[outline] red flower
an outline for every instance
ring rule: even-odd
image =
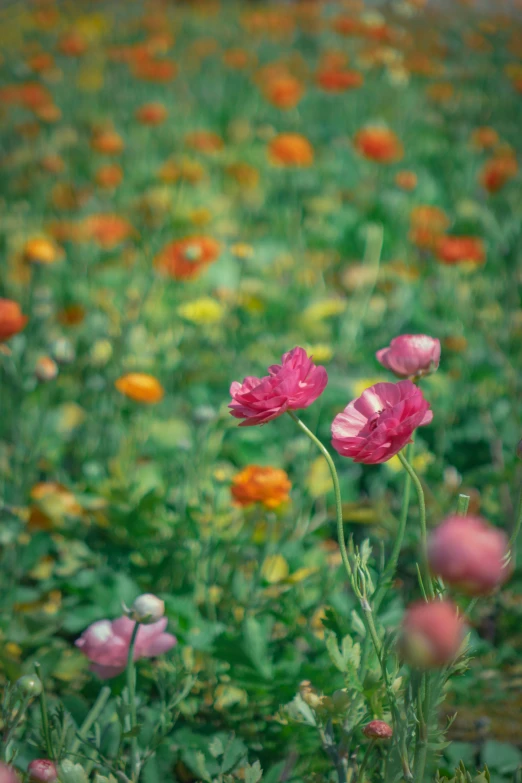
[[[445,264],[450,265],[466,262],[485,263],[485,251],[483,242],[480,238],[467,236],[444,236],[439,239],[436,248],[436,253],[438,260]]]
[[[8,339],[24,329],[28,321],[28,317],[22,314],[19,304],[13,300],[1,298],[0,301],[0,342]]]

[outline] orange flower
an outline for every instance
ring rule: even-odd
[[[396,135],[390,130],[386,128],[375,126],[373,127],[369,126],[359,131],[356,135],[354,141],[354,146],[361,155],[367,159],[376,162],[386,164],[396,162],[402,159],[404,153],[402,144]]]
[[[397,186],[403,190],[407,191],[411,191],[415,189],[417,185],[417,175],[412,171],[406,170],[402,170],[396,173],[395,182]]]
[[[165,121],[169,113],[163,103],[157,102],[143,104],[136,112],[136,117],[141,124],[154,126],[161,124]]]
[[[95,131],[91,140],[91,148],[102,154],[111,155],[116,155],[121,153],[124,148],[124,142],[120,135],[115,131],[111,129],[101,130]]]
[[[518,164],[514,154],[499,154],[486,162],[479,174],[479,182],[489,193],[496,193],[511,179],[517,174],[518,168]]]
[[[364,84],[364,77],[360,72],[351,70],[329,69],[319,71],[317,78],[318,85],[324,90],[330,92],[337,93],[359,88]]]
[[[57,319],[59,323],[65,326],[75,326],[80,324],[84,321],[86,313],[85,308],[79,304],[71,304],[59,311],[57,315]]]
[[[341,15],[334,18],[332,25],[335,32],[344,36],[360,36],[364,28],[363,22],[357,18],[345,15]]]
[[[248,67],[252,63],[253,59],[252,55],[248,50],[240,48],[233,48],[225,51],[223,55],[223,62],[228,67],[235,70],[242,70]]]
[[[96,171],[95,178],[96,183],[102,188],[111,189],[117,187],[122,182],[123,176],[123,169],[117,164],[105,164]]]
[[[116,380],[115,385],[116,389],[125,396],[137,402],[148,404],[156,404],[164,397],[164,389],[158,380],[153,376],[146,374],[133,372],[125,375]]]
[[[0,298],[0,342],[7,340],[24,329],[28,321],[28,317],[23,315],[18,303],[9,299]]]
[[[433,249],[439,238],[446,231],[449,226],[450,222],[447,216],[443,210],[435,206],[427,205],[419,205],[413,209],[410,215],[410,232],[409,237],[413,244],[420,248],[427,249]]]
[[[85,238],[94,240],[99,246],[105,250],[110,250],[114,248],[129,237],[134,231],[133,227],[126,219],[114,214],[94,214],[85,218],[82,222],[82,232]]]
[[[53,241],[44,237],[35,237],[26,242],[23,253],[24,259],[28,262],[43,265],[50,265],[63,258],[63,250],[56,245]]]
[[[343,51],[333,49],[324,51],[321,56],[319,66],[319,71],[327,71],[331,70],[335,71],[339,71],[344,69],[348,63],[348,55]]]
[[[499,141],[499,136],[496,130],[488,126],[484,126],[475,129],[472,133],[471,138],[471,145],[480,150],[490,149],[496,146]]]
[[[77,32],[71,31],[60,38],[58,45],[58,49],[61,54],[72,57],[78,57],[84,54],[87,49],[87,43]]]
[[[136,61],[133,65],[133,75],[141,80],[150,82],[161,83],[172,81],[177,76],[178,70],[177,64],[170,60],[161,60],[150,57],[146,57]]]
[[[289,501],[289,493],[292,486],[285,471],[277,468],[249,465],[239,473],[235,475],[232,481],[231,492],[234,501],[241,506],[248,506],[258,503],[262,504],[265,508],[272,510]]]
[[[40,162],[42,169],[48,173],[54,174],[58,174],[63,172],[65,168],[65,163],[63,159],[57,154],[48,154],[43,157]]]
[[[454,88],[452,84],[448,82],[440,82],[428,86],[426,90],[427,97],[434,102],[439,103],[445,103],[451,100],[454,94]]]
[[[258,185],[260,176],[258,169],[245,162],[239,162],[228,165],[226,168],[226,174],[239,184],[247,188],[254,188]]]
[[[436,249],[436,253],[438,260],[447,265],[469,262],[480,264],[485,262],[485,250],[483,242],[480,238],[468,236],[444,236],[439,239]]]
[[[28,67],[34,72],[39,73],[51,70],[54,66],[54,59],[52,55],[45,52],[41,52],[30,57],[27,63]]]
[[[172,159],[166,161],[161,167],[158,173],[158,178],[168,184],[172,184],[180,180],[196,185],[206,179],[206,172],[202,165],[197,161],[183,158],[178,162]]]
[[[80,517],[83,512],[73,493],[60,483],[53,481],[39,482],[31,488],[30,497],[34,502],[30,507],[30,513],[28,524],[28,531],[45,530],[51,530],[55,527],[62,527],[65,517]]]
[[[312,146],[308,140],[302,135],[295,133],[283,133],[278,135],[269,143],[268,154],[270,160],[273,164],[288,167],[307,167],[312,165],[314,161],[314,151]]]
[[[33,110],[44,105],[52,104],[52,97],[49,91],[42,85],[38,82],[27,82],[20,84],[8,85],[0,89],[0,103],[7,104],[22,105],[29,109]]]
[[[263,93],[267,101],[277,108],[284,110],[292,109],[297,105],[303,96],[304,92],[304,88],[302,84],[290,74],[288,74],[268,80],[263,87]]]
[[[221,151],[224,147],[224,143],[221,137],[215,132],[204,130],[196,130],[185,135],[185,144],[189,147],[202,153],[211,154]]]
[[[220,253],[220,245],[214,238],[206,236],[190,236],[167,244],[154,260],[154,267],[164,275],[179,280],[188,280],[197,278],[206,266],[216,261]]]

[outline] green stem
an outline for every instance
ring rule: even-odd
[[[469,507],[470,497],[469,495],[459,494],[457,504],[457,514],[460,516],[466,516]]]
[[[86,717],[74,741],[71,746],[69,753],[73,755],[78,753],[81,744],[86,738],[90,729],[99,717],[103,710],[108,700],[112,690],[106,685],[100,692],[93,706]]]
[[[425,574],[425,587],[430,598],[433,599],[435,595],[428,563],[427,554],[427,537],[426,514],[424,492],[420,481],[416,473],[402,452],[398,452],[398,456],[403,466],[410,476],[416,490],[418,499],[419,507],[423,566]]]
[[[136,673],[134,659],[134,652],[136,640],[139,629],[140,623],[136,622],[133,630],[129,647],[127,663],[127,684],[130,715],[131,747],[131,780],[134,783],[138,780],[139,774],[138,741],[134,733],[137,723],[136,696]]]
[[[360,769],[359,767],[357,778],[359,783],[364,783],[364,773],[372,751],[375,744],[375,739],[372,739],[366,751],[361,764]]]
[[[512,534],[509,541],[509,548],[511,553],[513,568],[515,567],[516,558],[515,545],[522,526],[522,488],[519,494],[518,506],[515,519],[515,522]]]
[[[423,675],[421,687],[419,689],[418,699],[419,721],[419,725],[417,737],[417,743],[415,751],[414,766],[414,779],[415,783],[424,783],[424,778],[427,759],[428,747],[428,719],[430,704],[430,686],[429,675]]]
[[[41,673],[41,668],[40,663],[36,662],[34,666],[36,674],[42,683],[42,690],[39,698],[41,719],[45,748],[48,759],[52,760],[54,756],[53,751],[50,733],[45,689]]]

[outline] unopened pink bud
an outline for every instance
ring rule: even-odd
[[[36,759],[30,763],[28,767],[29,779],[29,783],[54,783],[57,779],[58,775],[56,765],[51,760],[45,759]]]
[[[363,728],[363,734],[367,737],[373,740],[383,740],[390,739],[393,735],[393,729],[385,721],[379,720],[373,720]]]
[[[457,656],[463,640],[465,626],[462,618],[458,613],[456,606],[451,601],[432,600],[428,602],[421,600],[414,603],[408,607],[403,619],[400,643],[400,650],[403,657],[410,665],[422,669],[437,668],[449,663]]]
[[[420,377],[435,372],[439,367],[441,348],[439,340],[423,334],[405,334],[392,339],[389,346],[379,350],[376,354],[377,360],[385,367],[401,378],[414,377]]]
[[[464,594],[472,596],[486,595],[505,582],[510,575],[511,569],[507,563],[508,543],[506,535],[500,530],[493,527],[480,517],[451,515],[431,534],[428,546],[429,565],[433,573]]]

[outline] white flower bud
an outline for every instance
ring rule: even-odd
[[[148,624],[156,622],[164,616],[165,608],[164,601],[152,594],[143,594],[136,598],[130,610],[129,617],[138,623]]]

